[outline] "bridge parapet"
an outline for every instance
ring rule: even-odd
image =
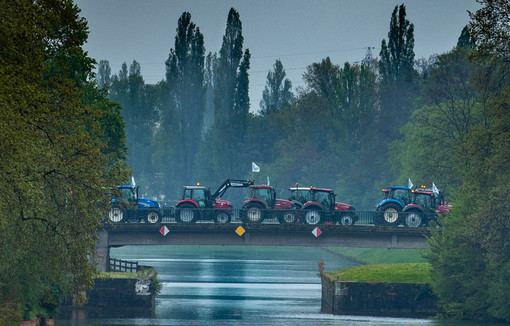
[[[198,223],[192,224],[164,223],[159,225],[126,223],[106,226],[104,232],[108,232],[108,247],[112,247],[128,245],[245,245],[268,246],[313,246],[336,247],[397,248],[427,248],[426,237],[431,231],[427,228],[415,228],[361,225],[350,226],[334,225],[321,225],[293,224],[289,225],[279,224],[250,224],[234,223],[230,224]]]

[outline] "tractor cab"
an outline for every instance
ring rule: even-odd
[[[249,198],[253,199],[257,199],[265,204],[266,208],[271,208],[275,207],[276,197],[276,192],[274,188],[270,186],[262,185],[253,185],[248,189],[250,189],[250,193]]]
[[[117,200],[122,201],[128,203],[133,203],[137,202],[137,192],[135,187],[133,186],[117,186],[117,188],[120,192],[120,194],[119,198],[114,199]]]
[[[213,201],[211,197],[210,189],[202,186],[183,186],[183,192],[182,201],[192,201],[196,203],[199,208],[210,208],[214,206]]]
[[[307,202],[311,200],[311,192],[309,187],[301,187],[295,186],[297,187],[291,187],[290,190],[291,195],[290,196],[289,200],[295,203],[300,207]]]
[[[412,203],[420,206],[425,208],[432,208],[436,206],[436,202],[434,194],[430,192],[420,191],[422,190],[417,190],[413,192],[413,196]]]
[[[384,194],[384,198],[382,202],[377,206],[382,206],[386,202],[397,202],[403,207],[411,203],[411,189],[408,187],[394,186],[390,186],[383,189],[382,190]]]

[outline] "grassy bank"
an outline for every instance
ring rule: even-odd
[[[406,283],[430,283],[430,264],[426,263],[399,263],[397,264],[380,264],[356,266],[325,273],[325,274],[334,279],[346,281],[363,282],[383,282]]]
[[[363,264],[382,264],[405,263],[422,263],[426,262],[422,255],[423,250],[417,249],[399,249],[377,248],[355,248],[333,247],[329,247],[328,250],[338,254],[355,260]]]

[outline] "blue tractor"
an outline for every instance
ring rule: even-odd
[[[379,225],[397,226],[397,225],[401,224],[400,215],[404,208],[411,203],[411,192],[412,192],[410,187],[396,186],[389,186],[382,190],[386,197],[376,205],[376,212],[374,218],[374,224]]]
[[[138,193],[138,186],[132,185],[120,185],[116,186],[116,190],[114,198],[112,200],[112,207],[108,215],[109,220],[114,223],[127,222],[139,222],[144,221],[147,223],[153,224],[160,223],[162,218],[163,212],[159,202],[155,200],[144,198],[139,198]]]

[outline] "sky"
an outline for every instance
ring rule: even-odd
[[[229,10],[234,7],[239,13],[243,30],[244,44],[243,49],[249,49],[251,54],[250,66],[250,109],[254,112],[258,111],[268,72],[272,70],[277,59],[281,61],[296,94],[296,87],[305,87],[302,76],[308,66],[329,56],[333,63],[342,66],[346,62],[354,63],[362,61],[370,47],[374,57],[378,56],[382,40],[387,39],[392,11],[398,5],[405,4],[407,19],[414,25],[415,47],[415,59],[428,58],[432,55],[448,52],[455,46],[462,29],[469,21],[468,10],[474,12],[481,7],[475,0],[260,0],[74,0],[81,10],[81,16],[87,18],[89,29],[89,38],[84,47],[90,56],[98,61],[108,59],[113,74],[118,74],[124,61],[129,65],[135,60],[141,64],[141,72],[146,84],[154,84],[164,79],[165,63],[174,44],[178,19],[184,11],[191,13],[192,20],[199,28],[204,37],[206,52],[219,52],[225,30]]]

